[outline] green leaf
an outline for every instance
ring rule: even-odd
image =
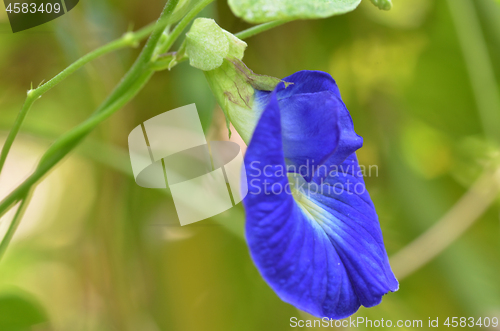
[[[190,63],[192,66],[205,71],[215,69],[221,66],[224,58],[229,54],[229,40],[224,32],[213,19],[199,18],[194,21],[194,22],[190,30],[186,36],[186,53],[188,54]]]
[[[276,20],[291,19],[308,19],[323,18],[346,13],[355,9],[362,0],[271,0],[229,0],[229,5],[234,14],[248,22],[253,23],[262,23]]]
[[[21,292],[22,291],[16,291],[12,293],[4,293],[0,295],[0,330],[5,331],[18,331],[31,330],[33,326],[48,322],[48,318],[40,305],[29,295]]]
[[[227,31],[219,27],[213,19],[199,18],[194,21],[195,22],[186,36],[186,52],[192,66],[205,71],[209,71],[217,68],[221,66],[225,58],[231,58],[242,59],[247,45],[246,43]]]

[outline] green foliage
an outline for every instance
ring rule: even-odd
[[[216,69],[222,65],[223,59],[230,58],[242,59],[247,45],[246,43],[227,31],[219,27],[213,19],[199,18],[194,21],[190,30],[186,35],[186,54],[189,58],[190,64],[194,67],[206,71]]]
[[[48,318],[46,314],[39,304],[27,295],[16,292],[12,293],[6,293],[0,294],[0,330],[5,331],[22,331],[31,330],[32,327],[47,322]]]
[[[392,4],[391,0],[371,0],[372,3],[380,9],[383,10],[389,10],[392,8]]]
[[[346,13],[355,9],[362,0],[275,0],[271,1],[265,0],[229,0],[228,2],[231,9],[235,15],[251,23],[259,23],[268,22],[276,20],[289,19],[308,19],[323,18]]]
[[[221,66],[224,58],[229,54],[229,41],[224,32],[213,19],[199,18],[194,21],[190,31],[186,34],[186,52],[189,58],[190,64],[194,67],[205,71],[212,70]]]
[[[237,131],[244,141],[248,144],[262,109],[258,108],[254,103],[254,97],[255,89],[271,91],[281,81],[277,78],[256,74],[251,70],[240,60],[236,58],[224,59],[223,65],[219,68],[204,72],[211,89],[223,111],[226,118],[226,123],[231,136],[230,123],[233,124]]]

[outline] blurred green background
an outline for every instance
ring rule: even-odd
[[[165,191],[140,188],[133,180],[127,149],[128,132],[148,118],[177,107],[196,102],[207,137],[214,140],[225,136],[223,115],[212,96],[202,73],[185,63],[156,75],[135,100],[104,123],[36,188],[35,194],[12,243],[0,264],[0,330],[138,330],[143,331],[252,330],[290,330],[289,317],[311,318],[280,300],[261,278],[251,260],[243,237],[244,211],[241,205],[209,220],[180,228],[171,197]],[[377,209],[389,256],[393,256],[436,223],[458,202],[486,167],[498,166],[500,122],[491,123],[500,113],[498,101],[500,89],[500,4],[493,0],[394,0],[394,9],[385,13],[364,0],[358,9],[346,15],[320,20],[292,22],[249,39],[244,62],[256,72],[281,78],[303,69],[328,71],[336,80],[359,133],[366,143],[358,153],[361,164],[378,166],[378,174],[365,179]],[[420,319],[427,325],[428,318],[500,316],[500,255],[499,206],[497,197],[465,233],[441,251],[433,244],[420,249],[441,253],[418,268],[419,249],[392,262],[400,282],[400,291],[386,295],[381,305],[368,309],[362,307],[355,316],[391,320]],[[84,54],[120,36],[131,27],[138,29],[157,18],[165,1],[83,0],[70,14],[33,29],[12,35],[2,3],[0,7],[0,146],[3,142],[31,86],[49,79]],[[88,117],[128,69],[140,49],[121,50],[92,62],[38,100],[29,114],[0,179],[0,197],[4,196],[31,172],[45,149],[59,136]],[[202,16],[215,18],[222,27],[233,33],[249,26],[232,15],[225,1],[218,1],[204,10]],[[9,213],[0,224],[0,235],[13,214]],[[438,238],[446,242],[449,231],[440,232]],[[477,204],[471,203],[465,209],[474,213]]]

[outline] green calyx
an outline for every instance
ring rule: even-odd
[[[261,113],[262,109],[254,104],[254,98],[255,90],[271,91],[281,81],[277,78],[256,74],[251,70],[239,59],[234,58],[230,59],[224,59],[222,66],[216,69],[209,71],[205,71],[205,75],[212,91],[216,98],[226,117],[226,122],[230,133],[229,125],[231,122],[244,141],[248,144]]]
[[[392,4],[391,0],[371,0],[372,3],[380,9],[383,10],[389,10],[392,8]]]
[[[230,33],[220,28],[213,19],[198,18],[194,23],[186,39],[186,53],[192,66],[204,71],[206,77],[210,87],[225,115],[228,128],[231,122],[246,143],[250,140],[252,134],[262,110],[254,104],[254,98],[255,90],[271,91],[281,81],[277,78],[256,74],[245,65],[242,61],[247,44]]]

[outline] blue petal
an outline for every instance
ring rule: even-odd
[[[278,88],[266,98],[268,103],[255,130],[245,157],[249,192],[244,201],[247,216],[246,235],[252,257],[263,277],[283,300],[318,317],[344,318],[352,314],[362,305],[369,307],[378,304],[385,293],[397,290],[398,284],[389,266],[376,213],[370,198],[364,187],[363,179],[356,173],[344,175],[346,168],[340,168],[323,176],[322,185],[312,182],[293,195],[284,188],[290,188],[288,176],[283,170],[286,166],[285,158],[290,150],[284,147],[288,139],[283,133],[288,131],[282,124],[290,125],[285,114],[291,107],[281,109],[283,99],[278,100],[280,88]],[[359,170],[355,154],[349,153],[338,165],[350,165]],[[352,122],[340,114],[338,118],[340,132],[350,125],[353,133]],[[358,192],[345,186],[341,191],[338,184],[345,184],[349,180],[358,186]],[[343,156],[335,156],[338,146],[325,162],[331,164]],[[321,121],[321,117],[314,117],[313,108],[307,107],[316,121]],[[347,147],[342,149],[342,153],[346,153]],[[315,192],[314,185],[321,190]],[[347,138],[353,134],[348,131]]]
[[[282,86],[277,89],[278,94],[277,97],[279,100],[298,94],[316,93],[319,92],[327,91],[331,92],[340,98],[340,91],[335,81],[328,73],[320,71],[311,71],[303,70],[295,73],[283,79],[284,82],[291,83],[288,87]]]
[[[332,241],[343,261],[352,281],[356,283],[355,290],[361,304],[367,308],[379,304],[383,295],[389,291],[397,291],[398,283],[391,269],[383,241],[383,238],[375,208],[367,191],[356,156],[353,152],[336,170],[330,172],[319,190],[314,186],[305,193],[308,200],[313,203],[311,214],[320,222],[323,229],[328,235]]]
[[[329,165],[342,163],[347,157],[362,146],[362,138],[355,133],[350,115],[340,96],[339,90],[335,81],[329,74],[318,71],[301,71],[283,79],[287,86],[283,83],[279,84],[275,90],[281,113],[282,137],[285,159],[290,170],[301,174],[308,182],[314,179],[318,184],[328,174],[324,172],[325,167],[318,167],[323,164]],[[263,109],[269,101],[271,92],[256,91],[256,104]]]

